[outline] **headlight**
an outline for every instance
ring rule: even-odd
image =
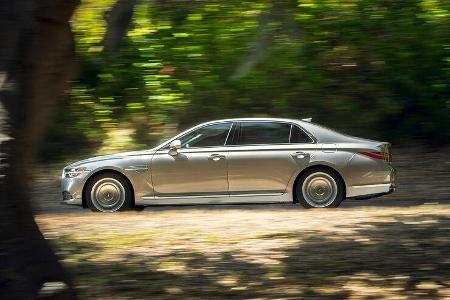
[[[65,169],[65,177],[68,178],[73,178],[78,176],[84,173],[91,171],[89,170],[85,167],[78,167],[80,168],[75,168]]]

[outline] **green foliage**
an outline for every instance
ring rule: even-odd
[[[68,113],[74,133],[82,132],[86,140],[93,141],[106,136],[108,131],[126,128],[134,130],[133,142],[128,148],[147,147],[172,131],[163,128],[182,128],[206,120],[217,118],[266,115],[298,118],[313,117],[315,121],[354,134],[397,141],[416,139],[448,143],[450,136],[450,20],[449,16],[450,2],[446,0],[415,0],[395,1],[367,0],[237,1],[140,1],[135,9],[133,19],[120,52],[112,58],[106,58],[102,52],[101,40],[106,31],[105,14],[114,3],[110,0],[88,0],[83,2],[73,20],[77,49],[81,59],[81,74],[70,93],[72,103]]]

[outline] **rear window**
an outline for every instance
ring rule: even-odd
[[[295,125],[292,125],[292,129],[290,143],[312,143],[313,141],[311,137],[307,134],[299,127]]]
[[[298,126],[290,123],[274,122],[241,122],[238,132],[238,144],[241,145],[283,144],[296,143],[294,144],[303,143],[311,143],[315,141],[302,129]]]
[[[268,144],[274,144],[289,143],[289,139],[291,127],[291,125],[286,123],[264,122],[242,122],[240,125],[240,133],[238,145],[243,145]]]

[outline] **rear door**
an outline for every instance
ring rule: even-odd
[[[231,144],[228,148],[228,173],[229,189],[230,195],[275,195],[285,193],[287,185],[292,177],[307,165],[316,148],[315,141],[299,127],[297,125],[285,122],[263,121],[243,121],[238,124]]]

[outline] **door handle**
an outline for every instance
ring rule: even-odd
[[[221,155],[216,153],[212,154],[211,154],[209,158],[210,160],[217,161],[222,160],[220,159],[225,158],[225,155]]]
[[[308,155],[310,154],[300,151],[298,151],[293,153],[290,155],[294,158],[297,158],[302,159],[310,156]]]

